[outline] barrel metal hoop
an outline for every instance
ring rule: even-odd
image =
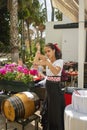
[[[24,117],[25,111],[23,103],[19,97],[15,96],[12,97],[8,99],[12,104],[14,108],[15,112],[15,119],[19,118],[20,116],[20,118],[23,117]]]

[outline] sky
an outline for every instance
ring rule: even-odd
[[[47,11],[48,21],[51,21],[51,5],[50,0],[46,0],[47,7]],[[40,2],[44,4],[44,0],[39,0]]]

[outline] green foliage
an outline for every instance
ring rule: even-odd
[[[4,44],[3,47],[4,45],[7,46],[9,45],[10,37],[10,33],[9,20],[9,14],[6,7],[4,7],[0,9],[0,41]]]
[[[26,85],[30,80],[30,82],[33,81],[33,76],[31,75],[22,75],[21,79],[23,83],[24,82]]]
[[[26,84],[30,82],[33,82],[34,80],[33,76],[36,75],[37,75],[37,71],[35,70],[33,70],[33,71],[25,67],[12,63],[13,64],[7,64],[3,67],[0,69],[0,80],[4,80],[2,79],[9,81],[20,81]]]
[[[40,5],[39,0],[18,0],[18,9],[19,23],[18,22],[19,31],[20,35],[22,31],[22,26],[20,25],[22,25],[20,21],[23,19],[24,20],[28,23],[29,23],[28,29],[30,25],[34,23],[35,27],[36,26],[38,25],[38,27],[40,23],[44,23],[46,18],[45,19],[46,14],[45,9],[42,9],[42,5]],[[9,45],[10,41],[10,17],[7,7],[8,7],[7,3],[8,5],[8,1],[6,0],[0,0],[0,41],[3,43],[0,43],[0,51],[4,50],[5,48],[5,52],[6,51],[10,50],[10,43]],[[28,59],[30,66],[32,62],[31,63],[31,59],[30,56]],[[33,50],[31,51],[34,53],[36,53]]]
[[[34,55],[32,54],[31,56],[27,51],[26,53],[26,59],[25,63],[28,68],[30,69],[33,63]]]
[[[41,53],[44,54],[44,50],[45,40],[43,37],[41,40],[40,38],[40,43],[41,49]]]
[[[18,12],[19,18],[21,19],[25,19],[30,16],[30,13],[28,9],[26,8],[24,8]]]
[[[15,79],[16,75],[16,73],[9,72],[5,74],[3,79],[7,79],[5,80],[11,81]]]
[[[62,21],[63,16],[61,11],[60,13],[59,9],[58,11],[55,11],[55,15],[57,20],[60,21]]]
[[[2,9],[2,8],[7,6],[7,0],[0,0],[0,9]]]
[[[13,72],[9,72],[5,74],[2,79],[4,79],[10,81],[15,81],[13,80],[17,81],[20,81],[25,83],[26,84],[29,82],[33,81],[33,76],[32,75],[22,74],[24,73],[15,72],[11,73]]]
[[[44,38],[42,39],[38,40],[40,41],[35,41],[35,39],[32,43],[32,55],[28,53],[30,52],[26,50],[25,55],[26,56],[25,63],[28,68],[32,68],[31,67],[33,63],[34,58],[37,50],[36,47],[36,43],[39,42],[40,44],[40,48],[41,46],[40,50],[42,54],[44,54],[44,50],[42,49],[44,49],[45,39]]]

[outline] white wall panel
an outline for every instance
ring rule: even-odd
[[[66,61],[78,61],[78,29],[62,29],[63,33],[62,36],[63,34],[62,43],[62,58]]]
[[[77,63],[78,59],[78,28],[74,28],[73,30],[73,28],[69,29],[54,29],[54,25],[57,24],[65,24],[62,22],[47,22],[46,25],[46,43],[50,42],[54,43],[58,43],[58,44],[62,51],[62,56],[65,62],[66,61],[76,61]]]

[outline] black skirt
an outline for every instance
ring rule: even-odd
[[[56,82],[47,80],[46,83],[47,95],[48,109],[48,130],[64,130],[64,110],[65,106],[64,93],[61,89],[60,82]]]

